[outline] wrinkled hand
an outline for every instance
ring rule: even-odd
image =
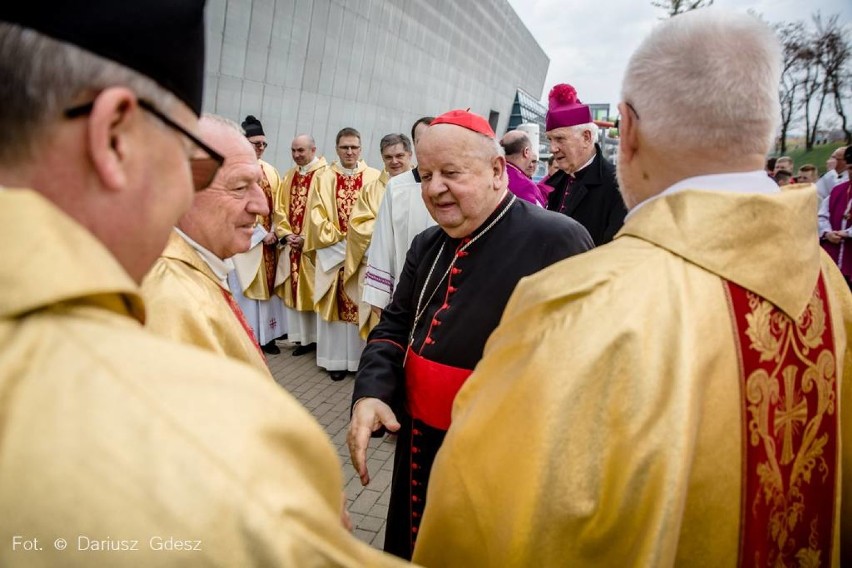
[[[369,483],[370,479],[366,463],[366,452],[372,433],[384,426],[388,431],[395,432],[399,430],[400,425],[390,407],[379,399],[373,398],[365,398],[358,401],[353,409],[352,417],[348,432],[347,439],[352,465],[359,476],[363,487]]]
[[[302,248],[304,241],[303,237],[295,234],[291,234],[286,237],[287,242],[292,248],[297,250]]]
[[[266,235],[263,239],[263,243],[267,245],[271,245],[275,244],[278,240],[274,232],[271,232],[266,234]]]
[[[341,513],[341,522],[343,526],[350,534],[353,530],[353,526],[351,518],[348,510],[346,506],[346,502],[347,500],[345,492],[342,494]]]
[[[831,231],[826,234],[826,240],[834,244],[839,244],[843,240],[844,236],[842,232],[838,231]]]

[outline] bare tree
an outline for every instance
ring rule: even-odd
[[[838,114],[845,137],[846,144],[852,144],[852,136],[844,110],[843,103],[850,86],[848,68],[852,51],[843,29],[839,23],[839,15],[832,15],[824,24],[819,13],[814,16],[816,31],[815,39],[818,62],[824,75],[823,87],[823,97],[830,96],[833,100],[835,110]]]
[[[669,18],[676,15],[704,7],[708,7],[712,5],[715,0],[661,0],[659,1],[652,1],[651,4],[655,7],[665,10]]]
[[[802,104],[805,126],[805,140],[806,150],[812,149],[827,96],[827,92],[825,87],[826,77],[823,69],[819,62],[820,56],[820,48],[818,34],[812,34],[808,43],[800,55],[803,76],[802,85]]]
[[[787,150],[787,137],[792,123],[801,107],[801,98],[800,91],[804,89],[802,76],[803,64],[802,53],[806,51],[808,40],[802,21],[793,23],[777,24],[775,28],[783,47],[783,61],[781,78],[779,86],[779,96],[781,104],[781,130],[779,138],[779,153],[784,154]]]

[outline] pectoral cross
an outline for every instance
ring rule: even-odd
[[[784,372],[784,395],[782,401],[784,409],[776,409],[774,420],[774,430],[777,436],[778,431],[783,429],[783,442],[781,460],[781,464],[785,465],[791,462],[794,458],[792,437],[796,422],[805,424],[808,414],[806,400],[800,398],[797,404],[795,390],[796,368],[788,367]]]

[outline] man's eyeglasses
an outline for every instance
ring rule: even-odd
[[[345,151],[353,151],[358,150],[362,147],[358,146],[338,146],[339,149]]]
[[[139,106],[161,120],[164,124],[185,136],[196,146],[208,155],[202,158],[190,158],[190,163],[195,191],[200,191],[209,187],[215,177],[218,170],[225,161],[224,157],[176,122],[160,111],[151,103],[143,99],[137,99]],[[94,101],[64,110],[65,117],[71,119],[87,115],[93,110]]]
[[[267,148],[268,147],[268,143],[264,141],[254,141],[256,142],[251,142],[251,143],[256,149],[263,150]]]
[[[630,111],[632,111],[635,116],[638,121],[639,117],[638,113],[634,107],[630,102],[626,101],[624,101],[625,105],[627,106]],[[616,119],[614,126],[615,130],[619,128],[620,121],[620,117]]]

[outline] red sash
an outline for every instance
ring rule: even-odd
[[[730,282],[728,288],[740,352],[743,406],[743,479],[740,566],[780,566],[829,564],[832,556],[838,461],[838,420],[837,349],[833,342],[830,308],[823,279],[821,275],[808,306],[796,322],[764,299]]]
[[[222,290],[223,295],[229,307],[237,318],[243,329],[249,337],[252,343],[264,360],[266,359],[253,332],[251,327],[245,318],[245,316],[231,293],[223,289]]]
[[[472,370],[444,365],[427,359],[418,355],[409,347],[407,354],[405,369],[407,396],[407,410],[412,417],[423,422],[432,427],[443,430],[448,430],[451,422],[451,411],[454,398],[467,378],[472,374]]]

